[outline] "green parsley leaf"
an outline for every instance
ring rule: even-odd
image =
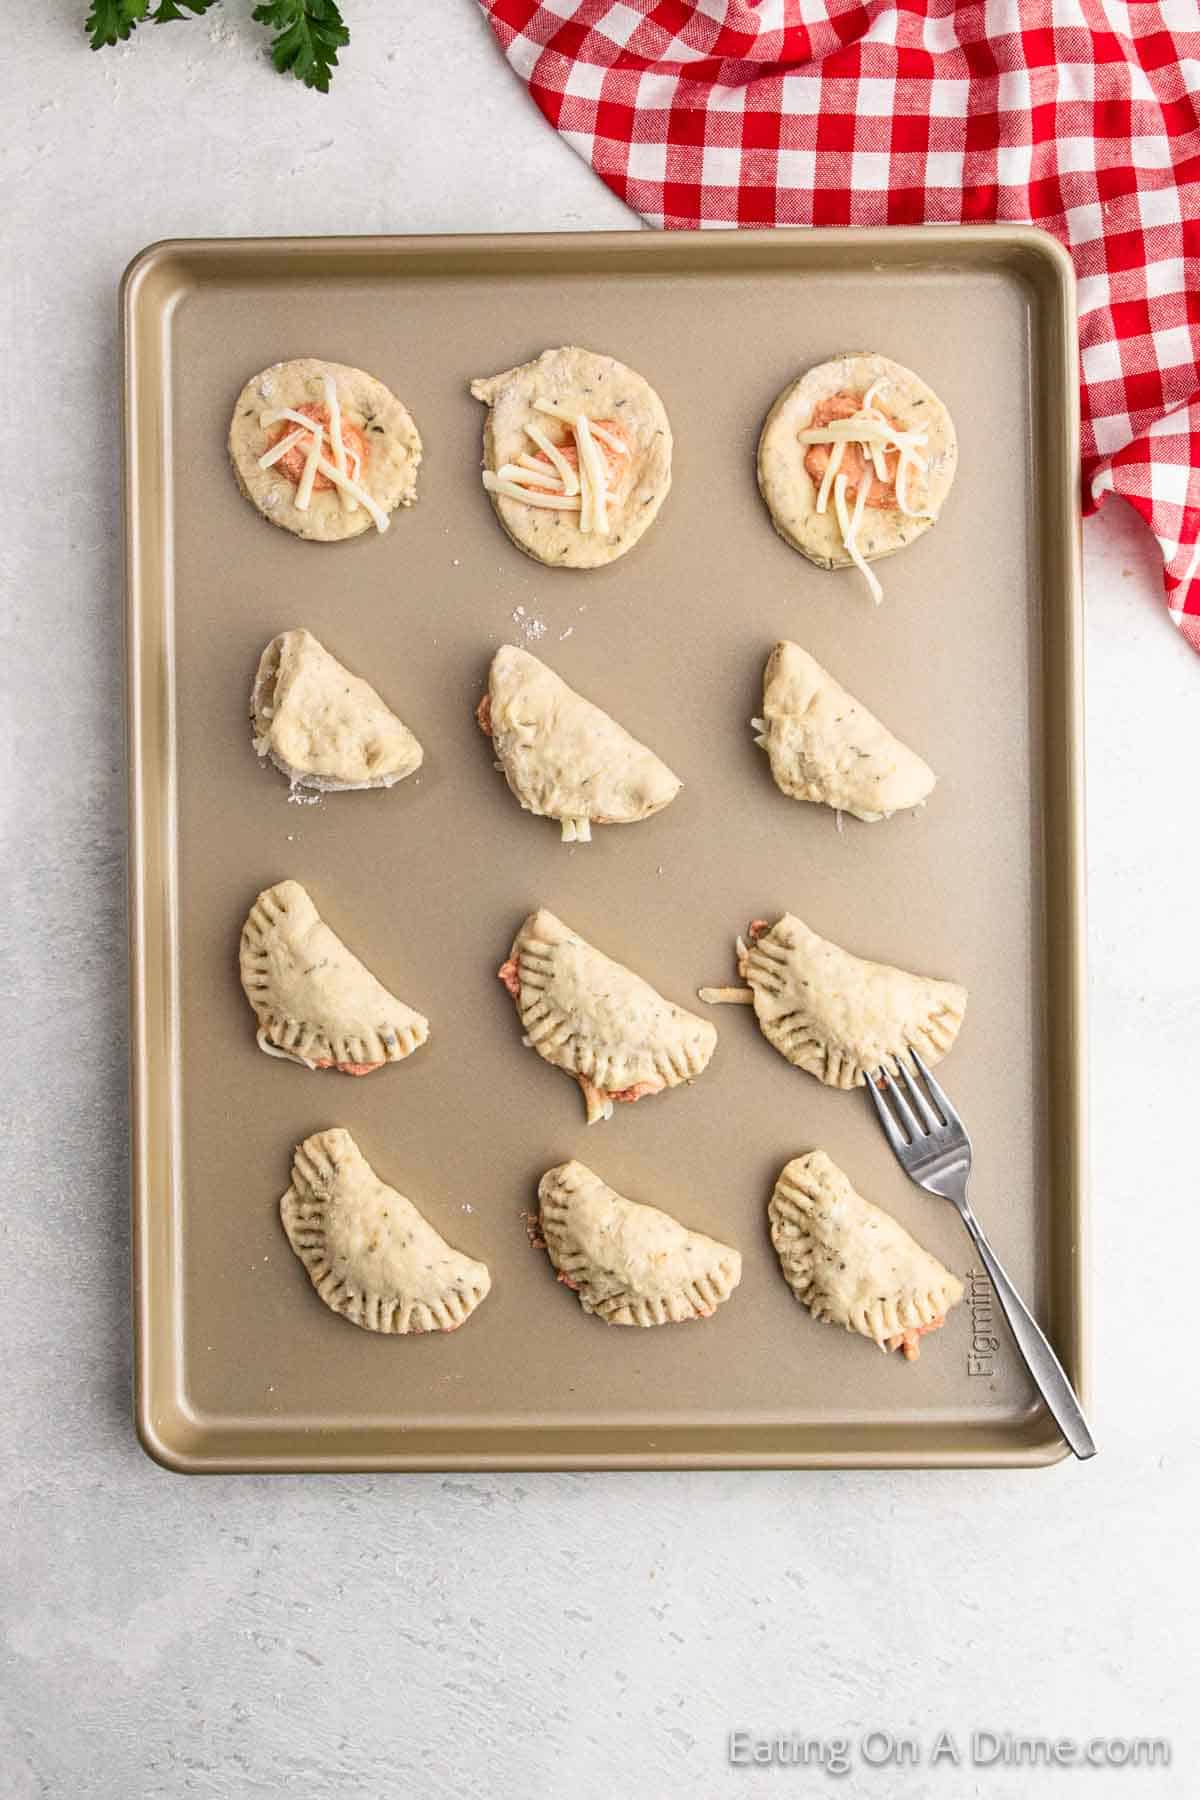
[[[106,48],[128,39],[137,25],[148,19],[152,22],[161,23],[184,19],[189,14],[195,16],[205,14],[218,0],[159,0],[154,9],[150,11],[150,0],[93,0],[85,24],[85,31],[89,34],[92,49]]]
[[[252,17],[258,22],[276,29],[278,34],[272,41],[271,50],[274,66],[281,73],[290,72],[306,86],[324,93],[328,91],[332,70],[338,63],[337,50],[349,43],[349,34],[335,0],[266,0],[255,7]]]
[[[159,4],[149,16],[154,23],[161,23],[184,19],[187,13],[194,15],[204,15],[218,0],[159,0]],[[181,6],[186,9],[186,13],[180,10]]]
[[[129,38],[136,26],[146,15],[149,0],[93,0],[84,28],[90,37],[91,49],[96,50],[114,45]]]

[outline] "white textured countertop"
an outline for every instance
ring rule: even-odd
[[[206,20],[140,32],[132,48],[90,56],[77,30],[85,0],[51,0],[4,27],[2,182],[5,432],[3,731],[2,1164],[4,1439],[0,1792],[6,1796],[342,1796],[850,1794],[890,1799],[1197,1793],[1194,1324],[1200,1211],[1193,1117],[1197,1084],[1200,668],[1159,605],[1155,547],[1119,501],[1086,530],[1094,1198],[1094,1463],[1029,1474],[759,1474],[180,1480],[145,1459],[130,1425],[117,280],[132,252],[161,235],[622,228],[631,218],[542,122],[502,61],[472,0],[347,0],[355,41],[327,101],[279,79],[249,49],[262,39],[239,0]],[[1168,1772],[928,1767],[927,1750],[938,1728],[1079,1737],[1167,1736],[1175,1747]],[[725,1734],[736,1727],[856,1739],[869,1728],[917,1735],[927,1760],[917,1769],[730,1771]]]

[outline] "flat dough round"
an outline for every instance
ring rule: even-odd
[[[593,420],[617,419],[633,450],[619,486],[609,498],[609,533],[581,533],[575,515],[550,510],[499,494],[490,496],[500,522],[512,541],[532,558],[553,567],[592,568],[612,563],[631,549],[653,522],[670,489],[673,440],[667,413],[659,396],[642,376],[614,358],[575,346],[544,351],[535,361],[471,383],[471,393],[489,407],[484,433],[484,466],[493,471],[536,449],[524,429],[531,422],[558,439],[566,428],[534,410],[534,401],[543,400]]]
[[[237,480],[244,494],[269,521],[301,537],[322,542],[342,541],[376,528],[365,507],[347,510],[335,486],[314,492],[307,511],[295,506],[297,488],[277,466],[261,470],[257,462],[274,441],[278,428],[261,426],[263,412],[324,402],[324,375],[333,376],[344,420],[360,430],[370,450],[360,484],[385,514],[414,503],[423,446],[415,422],[403,403],[379,380],[355,367],[314,358],[303,358],[277,363],[251,378],[239,394],[230,427],[229,450]]]
[[[884,356],[867,352],[848,352],[809,370],[778,397],[764,424],[758,447],[758,484],[778,533],[793,547],[822,568],[849,567],[852,561],[844,546],[832,501],[823,515],[816,512],[817,484],[804,466],[809,447],[798,440],[820,402],[846,392],[861,398],[878,381],[877,403],[901,428],[926,430],[929,440],[920,453],[929,459],[927,470],[909,472],[907,502],[917,512],[933,514],[931,518],[909,518],[896,507],[866,509],[857,545],[866,561],[874,561],[900,550],[927,531],[935,521],[951,487],[957,464],[957,439],[950,413],[925,382],[910,370]]]

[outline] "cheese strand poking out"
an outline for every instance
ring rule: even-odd
[[[856,537],[857,524],[860,519],[868,476],[860,483],[855,508],[855,521],[850,520],[846,499],[848,481],[846,475],[840,474],[835,478],[834,488],[835,508],[838,523],[846,550],[855,566],[859,569],[867,583],[876,604],[881,603],[883,596],[882,587],[857,548]]]
[[[329,433],[333,450],[333,458],[336,466],[344,475],[348,474],[345,446],[343,441],[341,411],[334,378],[326,372],[323,377],[325,401],[329,417]],[[344,510],[350,512],[357,510],[357,501],[343,488],[339,488],[339,497]]]

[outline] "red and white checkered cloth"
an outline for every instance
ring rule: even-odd
[[[655,226],[881,225],[995,220],[1036,222],[1069,246],[1079,280],[1085,511],[1094,511],[1109,490],[1123,496],[1147,519],[1161,546],[1170,616],[1200,651],[1200,0],[479,0],[507,56],[550,122],[621,198]]]

